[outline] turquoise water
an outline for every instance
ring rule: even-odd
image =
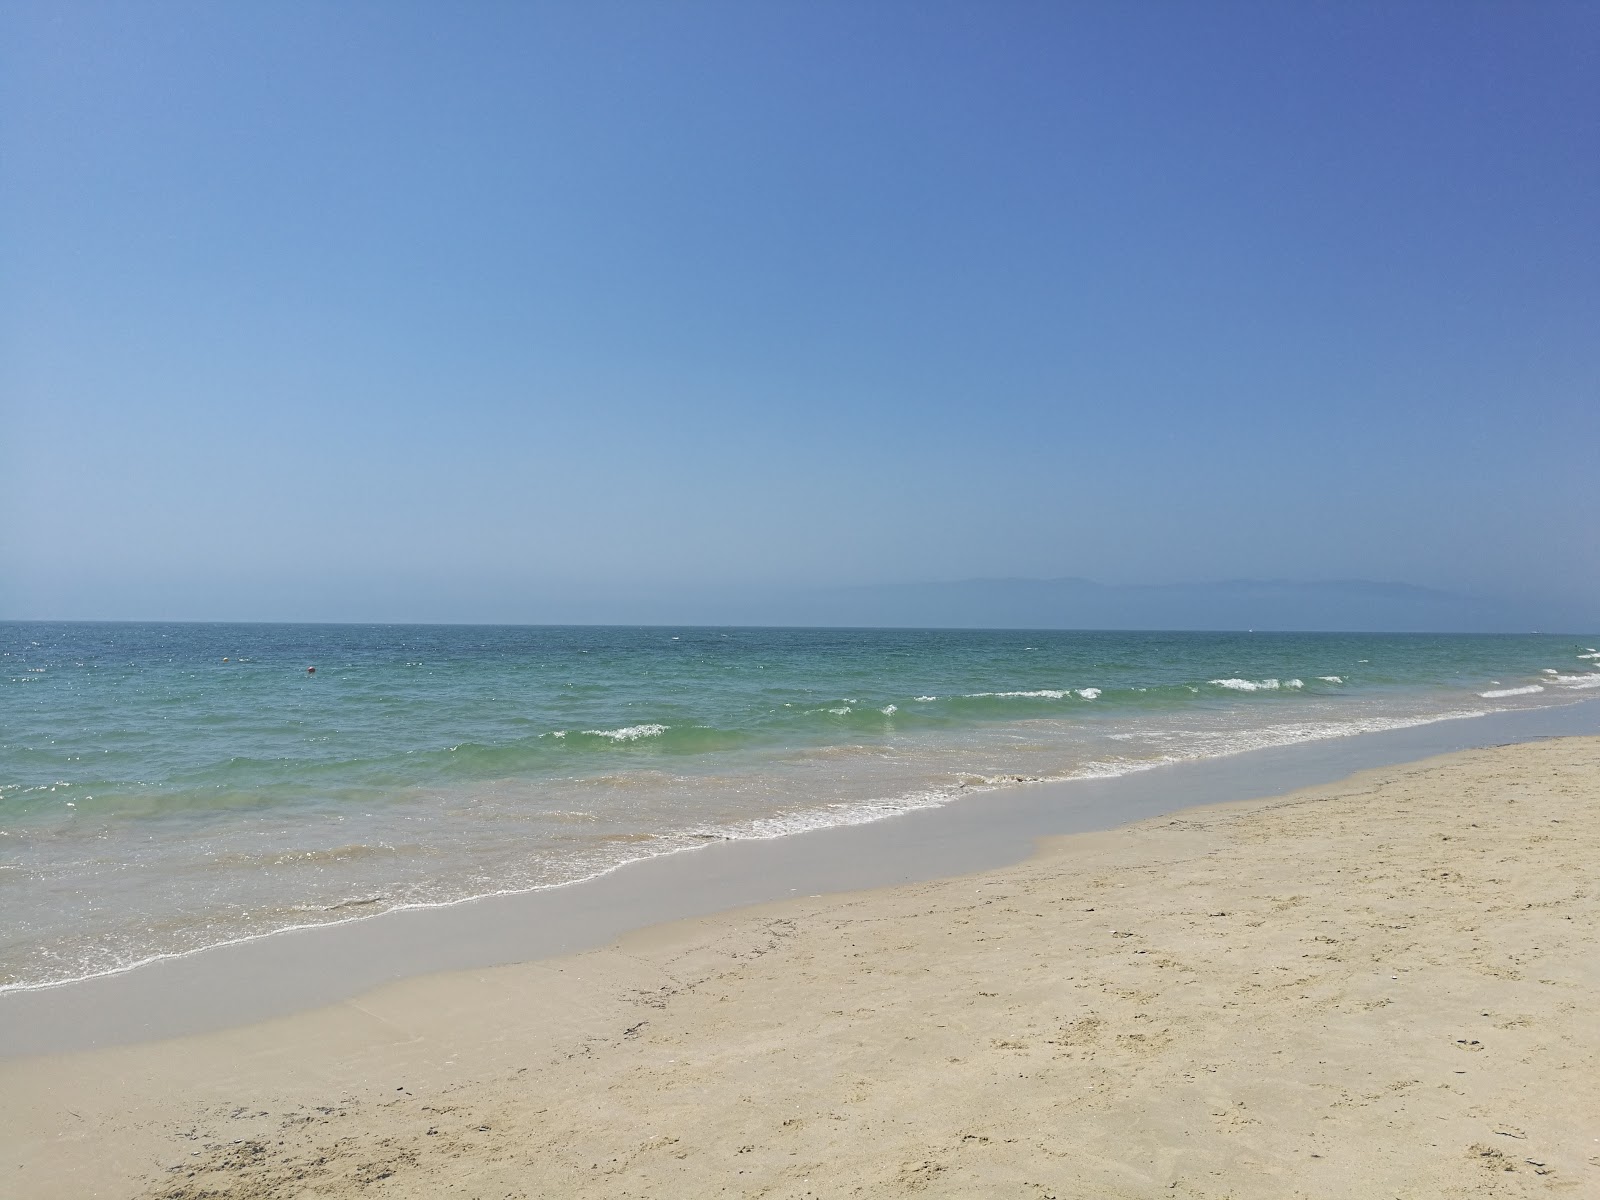
[[[759,837],[886,816],[1016,781],[1120,773],[1164,762],[1582,698],[1600,684],[1600,655],[1583,639],[1543,636],[1302,635],[736,629],[75,624],[11,623],[0,625],[0,987],[36,986],[287,927],[574,881],[642,856],[685,849],[714,838]]]

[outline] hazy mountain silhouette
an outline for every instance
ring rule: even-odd
[[[1552,632],[1600,634],[1600,603],[1567,603],[1535,596],[1498,600],[1391,582],[1254,580],[1148,585],[1108,585],[1081,578],[989,579],[822,588],[722,585],[576,584],[508,577],[492,585],[443,574],[417,574],[378,589],[332,578],[266,577],[256,582],[246,604],[231,590],[206,579],[166,580],[161,588],[76,586],[68,594],[9,604],[0,585],[0,612],[38,619],[330,621],[880,627],[1407,632]]]
[[[1412,632],[1570,630],[1595,627],[1594,615],[1513,604],[1398,583],[1346,580],[1315,582],[1251,579],[1158,585],[1108,585],[1081,578],[1050,579],[977,579],[940,583],[915,583],[832,589],[774,598],[770,618],[783,624],[939,627],[1375,631]]]

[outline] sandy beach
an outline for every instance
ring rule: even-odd
[[[22,1198],[731,1196],[1342,1197],[1600,1195],[1600,738],[1568,738],[1452,754],[1281,797],[1196,809],[1106,832],[1048,839],[1026,863],[979,874],[859,893],[797,899],[639,931],[603,949],[560,959],[413,978],[329,1007],[225,1032],[0,1064],[0,1191]]]

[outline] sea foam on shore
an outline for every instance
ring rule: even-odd
[[[0,941],[0,989],[45,986],[279,930],[570,883],[639,859],[726,839],[759,838],[892,816],[1019,781],[1106,777],[1179,761],[1576,699],[1600,682],[1588,644],[1563,638],[913,631],[13,624],[0,625],[8,715],[0,748],[0,884],[6,888],[9,921]]]
[[[1600,1177],[1587,1147],[1600,1101],[1597,962],[1600,737],[1497,746],[1378,770],[1294,795],[1186,810],[1115,831],[1056,839],[1032,859],[998,870],[851,894],[799,898],[637,932],[578,957],[409,978],[343,1003],[243,1029],[74,1055],[0,1062],[0,1138],[14,1195],[30,1200],[142,1194],[182,1200],[225,1194],[358,1193],[377,1181],[398,1200],[452,1193],[608,1196],[995,1194],[1276,1197],[1296,1192],[1343,1200],[1385,1195],[1591,1193]]]

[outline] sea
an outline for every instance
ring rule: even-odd
[[[774,838],[821,827],[868,822],[1038,781],[1116,776],[1158,765],[1586,699],[1600,687],[1600,654],[1590,637],[1526,636],[608,627],[67,623],[0,622],[0,991],[46,987],[289,929],[574,883],[648,856],[681,853],[724,839]]]

